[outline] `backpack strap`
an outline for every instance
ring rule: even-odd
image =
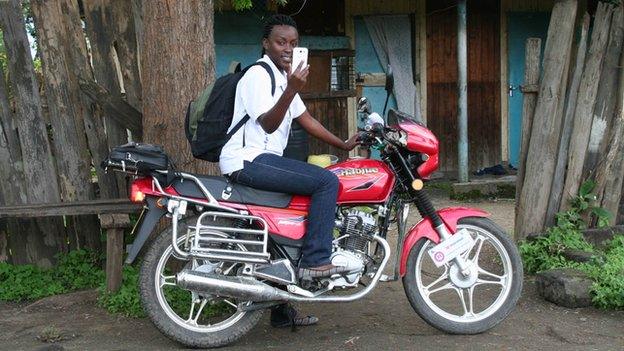
[[[272,69],[268,63],[260,61],[253,64],[245,68],[245,72],[253,66],[258,65],[262,67],[266,70],[270,77],[271,81],[271,89],[272,87],[271,95],[274,96],[276,87],[275,78]],[[250,118],[250,116],[246,114],[234,127],[227,135],[228,141]],[[245,146],[245,141],[243,135],[243,146]]]
[[[256,65],[262,66],[267,72],[269,74],[271,81],[272,91],[271,95],[274,96],[276,87],[275,79],[273,71],[269,64],[265,62],[261,61],[260,61],[251,65],[250,67]]]

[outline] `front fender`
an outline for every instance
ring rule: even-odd
[[[411,250],[418,240],[422,238],[426,238],[436,243],[440,241],[438,233],[435,230],[430,219],[426,217],[414,225],[408,232],[404,241],[401,254],[400,269],[400,275],[404,276],[406,272],[406,266],[408,257]],[[436,211],[450,232],[455,233],[457,224],[460,219],[466,217],[487,217],[491,214],[487,212],[479,209],[460,207],[454,207],[450,208],[446,208]]]

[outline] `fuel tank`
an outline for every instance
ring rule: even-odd
[[[337,175],[340,182],[340,186],[337,203],[339,204],[352,203],[378,203],[385,202],[388,198],[391,192],[395,179],[394,175],[387,165],[380,161],[368,159],[349,159],[343,162],[327,167],[327,169]]]

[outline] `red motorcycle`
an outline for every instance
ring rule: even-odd
[[[139,222],[137,235],[125,262],[132,263],[161,217],[168,216],[171,224],[153,238],[145,252],[140,270],[139,287],[143,307],[157,328],[170,338],[190,347],[218,347],[235,341],[256,325],[265,309],[286,302],[350,302],[364,297],[380,283],[402,279],[406,295],[414,310],[431,326],[452,334],[472,334],[484,332],[501,322],[513,309],[521,293],[523,280],[523,270],[516,246],[507,234],[481,210],[460,207],[437,210],[422,189],[424,180],[438,167],[438,142],[432,132],[406,114],[390,110],[387,125],[372,122],[360,136],[363,146],[380,149],[381,160],[351,159],[328,167],[341,180],[335,220],[332,264],[349,267],[348,272],[314,280],[300,279],[296,273],[306,226],[309,197],[263,191],[232,183],[223,177],[197,175],[171,170],[162,150],[148,146],[127,148],[116,156],[112,154],[104,163],[108,168],[134,174],[130,189],[130,200],[145,204],[145,210]],[[408,228],[409,211],[414,207],[423,219]],[[392,249],[387,239],[396,240],[394,258],[390,266]]]

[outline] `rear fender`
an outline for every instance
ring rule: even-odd
[[[400,268],[400,275],[405,276],[407,260],[412,247],[422,238],[427,238],[437,244],[440,240],[439,235],[435,230],[430,219],[426,218],[420,221],[411,228],[405,238],[401,253]],[[469,217],[487,217],[491,214],[487,212],[479,209],[460,207],[444,208],[437,212],[440,217],[446,226],[450,233],[455,233],[458,221],[462,218]]]
[[[140,224],[138,232],[130,248],[125,261],[126,264],[130,264],[134,261],[150,234],[154,229],[162,217],[167,211],[166,209],[158,206],[157,204],[158,198],[149,195],[146,199],[145,215]]]

